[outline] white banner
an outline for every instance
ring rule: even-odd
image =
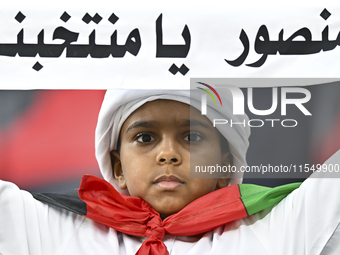
[[[10,1],[0,10],[0,65],[1,89],[16,89],[49,88],[68,89],[148,88],[165,87],[171,89],[190,88],[190,78],[235,78],[246,77],[335,78],[339,77],[340,57],[340,7],[336,2],[286,1],[280,4],[271,4],[267,1],[250,1],[239,3],[232,1],[172,1],[162,5],[157,1],[97,1],[90,3],[79,1],[60,1],[52,3],[40,0],[30,1]]]

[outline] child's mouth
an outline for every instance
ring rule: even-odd
[[[180,179],[175,176],[171,175],[170,176],[164,175],[156,179],[156,181],[152,184],[154,184],[160,188],[166,190],[173,190],[180,186],[184,184]]]

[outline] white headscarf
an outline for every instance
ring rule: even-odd
[[[178,101],[190,105],[199,110],[201,109],[201,95],[206,92],[199,90],[167,90],[163,89],[157,90],[130,90],[109,90],[107,91],[99,114],[95,137],[96,157],[102,174],[105,180],[109,181],[121,194],[127,194],[127,190],[122,190],[117,187],[114,181],[112,169],[110,152],[116,149],[120,131],[125,121],[134,111],[147,102],[159,99],[165,99]],[[216,106],[211,100],[207,100],[207,117],[212,123],[214,119],[223,119],[228,120],[228,124],[215,126],[228,142],[230,151],[233,158],[233,164],[238,170],[242,166],[246,166],[246,154],[249,144],[248,140],[250,133],[250,129],[248,125],[248,117],[245,115],[232,115],[232,100],[231,93],[227,90],[219,92],[223,106],[220,105]],[[242,182],[243,173],[232,173],[230,184],[237,184]],[[234,123],[245,123],[245,125],[241,124],[236,124],[231,127],[230,122],[231,118]]]

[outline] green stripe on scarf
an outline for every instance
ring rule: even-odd
[[[243,202],[247,211],[248,215],[251,215],[260,211],[267,208],[272,207],[278,203],[290,193],[301,185],[301,183],[293,183],[284,185],[273,188],[260,186],[252,184],[239,184],[241,199]]]

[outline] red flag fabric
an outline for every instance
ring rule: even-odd
[[[162,220],[159,213],[153,209],[150,205],[141,198],[128,196],[120,194],[110,183],[98,177],[90,175],[84,175],[78,192],[79,198],[86,203],[86,217],[106,225],[116,230],[126,234],[137,236],[148,237],[137,252],[136,255],[145,255],[149,254],[158,255],[166,255],[168,252],[166,247],[162,240],[166,233],[179,236],[191,236],[204,233],[235,220],[241,219],[258,212],[266,208],[270,208],[277,204],[290,193],[299,187],[302,183],[292,183],[272,188],[249,184],[241,184],[229,186],[212,192],[197,199],[189,204],[178,212]]]
[[[170,216],[162,221],[159,213],[152,208],[141,198],[122,195],[116,191],[111,184],[100,178],[90,175],[86,175],[82,178],[82,182],[78,193],[80,198],[87,204],[87,213],[85,217],[104,224],[126,234],[137,236],[149,237],[144,242],[136,254],[141,255],[151,254],[160,255],[164,255],[168,254],[166,247],[162,240],[166,233],[183,236],[190,236],[206,232],[232,221],[246,217],[247,213],[240,198],[239,185],[230,186],[210,193],[194,201],[177,213]]]

